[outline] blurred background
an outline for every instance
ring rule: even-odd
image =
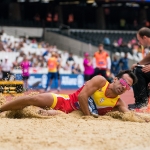
[[[9,71],[14,74],[15,74],[17,79],[22,79],[20,64],[23,60],[24,56],[26,56],[30,63],[30,76],[28,82],[28,86],[34,88],[45,88],[47,80],[48,67],[47,63],[53,52],[58,56],[56,56],[59,61],[60,85],[61,88],[77,88],[84,84],[84,64],[83,64],[85,53],[88,53],[92,60],[93,64],[93,68],[95,67],[94,62],[94,53],[98,50],[99,44],[104,44],[104,50],[107,52],[111,62],[108,75],[115,75],[116,71],[114,68],[117,68],[117,72],[124,69],[125,64],[129,69],[132,64],[141,60],[149,52],[149,48],[143,48],[139,46],[136,37],[137,30],[142,27],[150,27],[150,0],[74,0],[0,0],[0,32],[1,30],[0,54],[1,64],[5,63],[5,59],[8,59],[12,66]],[[3,68],[1,68],[1,80],[3,80]],[[53,83],[52,88],[56,85]],[[115,61],[118,64],[115,66]]]

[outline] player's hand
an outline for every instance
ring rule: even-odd
[[[144,65],[146,66],[142,68],[142,72],[146,73],[149,72],[150,72],[150,65]]]
[[[150,122],[150,119],[143,118],[143,117],[137,114],[135,114],[136,116],[137,117],[142,120],[146,122]]]

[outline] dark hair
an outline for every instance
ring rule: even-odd
[[[133,86],[136,82],[137,83],[138,80],[135,74],[130,70],[122,70],[124,71],[120,71],[116,76],[119,80],[124,74],[127,74],[131,77],[133,81]]]
[[[146,27],[141,27],[143,28],[139,29],[138,33],[141,38],[144,36],[146,36],[150,38],[150,29]]]
[[[99,45],[100,48],[100,46],[104,47],[104,46],[101,42]]]

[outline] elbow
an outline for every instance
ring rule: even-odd
[[[77,97],[80,105],[82,105],[83,102],[84,104],[84,100],[86,96],[84,94],[80,93],[79,93]]]
[[[80,104],[81,101],[81,97],[82,98],[81,94],[78,94],[77,98]]]

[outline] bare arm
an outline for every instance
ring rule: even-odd
[[[117,104],[115,108],[119,109],[117,110],[124,113],[126,112],[129,112],[129,110],[126,105],[124,101],[120,99],[119,99]]]
[[[141,65],[149,64],[150,62],[150,54],[148,54],[138,63]]]
[[[119,100],[116,106],[120,112],[127,113],[127,112],[131,112],[127,107],[124,101],[120,99]],[[139,115],[135,113],[133,114],[140,119],[141,119],[146,122],[149,122],[150,120],[148,120]]]
[[[81,109],[85,116],[86,115],[90,115],[90,113],[88,105],[88,97],[89,97],[97,90],[101,88],[105,85],[106,81],[106,79],[104,77],[100,76],[96,76],[94,77],[90,80],[87,82],[86,83],[81,92],[79,93],[78,98],[78,99],[80,106]]]

